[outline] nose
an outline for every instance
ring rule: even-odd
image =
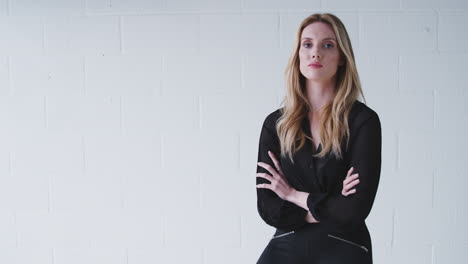
[[[313,49],[311,53],[311,55],[313,59],[317,59],[321,58],[321,55],[320,55],[318,50],[317,49]]]
[[[320,55],[318,50],[314,48],[313,50],[312,48],[311,55],[312,59],[320,59],[321,57],[321,55]]]

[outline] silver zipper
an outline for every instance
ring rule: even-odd
[[[294,230],[280,235],[274,236],[271,238],[273,239],[288,235],[294,233],[295,231]]]
[[[367,253],[368,253],[368,249],[365,246],[361,245],[355,243],[341,238],[328,234],[328,236],[342,241],[346,242],[359,247],[362,249]]]

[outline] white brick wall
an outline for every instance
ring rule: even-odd
[[[381,182],[374,207],[367,221],[372,235],[375,263],[464,263],[468,255],[467,227],[468,209],[464,197],[468,182],[463,165],[468,163],[467,147],[468,71],[468,0],[404,0],[354,1],[332,0],[298,1],[232,0],[137,0],[69,0],[0,0],[0,263],[100,263],[138,264],[155,263],[255,263],[274,231],[263,222],[256,211],[255,174],[259,133],[264,116],[278,107],[284,93],[283,73],[300,20],[313,12],[333,12],[343,20],[350,34],[367,102],[380,114],[383,131],[383,158]]]

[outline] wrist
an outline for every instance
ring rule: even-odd
[[[309,193],[300,191],[293,189],[293,190],[287,200],[307,210],[308,210],[307,203],[307,199],[309,195]]]
[[[292,188],[292,190],[286,198],[285,200],[286,200],[292,203],[296,203],[296,199],[298,194],[298,191],[296,189]]]

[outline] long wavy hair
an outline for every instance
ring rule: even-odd
[[[340,19],[334,15],[329,13],[316,13],[307,17],[302,21],[298,30],[294,48],[285,71],[286,89],[286,93],[282,102],[281,115],[276,124],[276,127],[281,147],[281,155],[284,157],[288,156],[293,163],[293,154],[300,149],[306,144],[306,138],[310,139],[302,128],[302,123],[308,116],[308,112],[313,108],[307,98],[305,85],[306,81],[300,70],[299,51],[301,43],[301,36],[304,28],[310,24],[317,22],[322,22],[328,24],[332,29],[336,36],[341,59],[344,60],[344,64],[338,67],[336,75],[336,81],[335,94],[333,100],[322,108],[322,112],[320,120],[320,127],[321,151],[313,156],[322,158],[331,152],[338,159],[342,159],[343,155],[341,147],[345,139],[347,149],[349,141],[349,134],[348,117],[353,103],[358,100],[359,93],[365,101],[357,70],[353,51],[349,36],[344,25]]]

